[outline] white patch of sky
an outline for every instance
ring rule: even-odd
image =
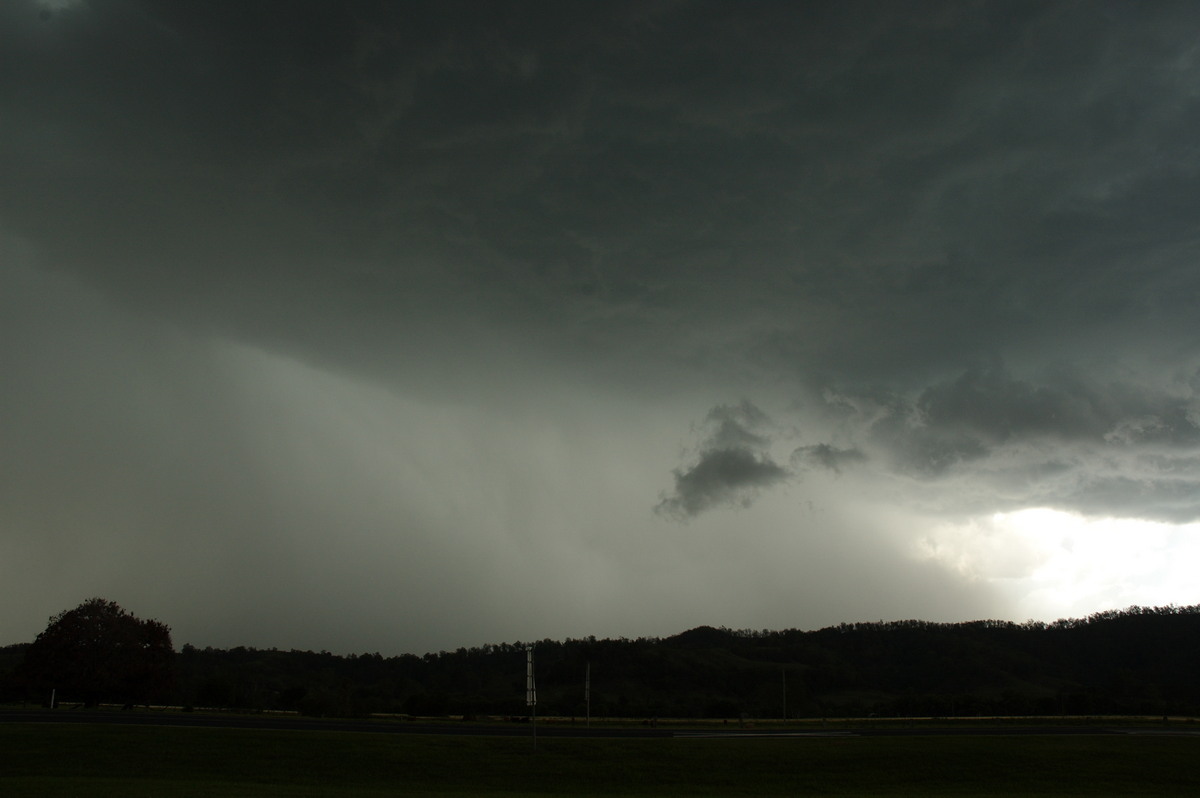
[[[1200,588],[1194,577],[1200,562],[1200,523],[1174,524],[1134,518],[1092,517],[1042,506],[976,517],[962,522],[931,523],[928,532],[914,541],[915,555],[943,565],[969,578],[994,587],[1006,596],[1019,619],[1051,620],[1136,605],[1147,606],[1200,603]]]

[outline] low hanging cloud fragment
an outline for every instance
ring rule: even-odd
[[[682,520],[693,517],[716,506],[750,506],[760,490],[786,480],[791,476],[790,472],[772,461],[768,455],[756,453],[746,449],[731,448],[710,450],[702,453],[698,462],[688,469],[674,469],[675,493],[662,499],[656,510],[662,514]]]
[[[786,481],[793,476],[792,472],[775,462],[768,451],[771,442],[769,417],[750,402],[744,401],[737,405],[720,405],[710,410],[705,421],[708,432],[700,446],[696,461],[691,466],[674,469],[675,487],[672,495],[664,495],[655,509],[660,514],[683,522],[717,506],[748,507],[754,502],[760,491]]]

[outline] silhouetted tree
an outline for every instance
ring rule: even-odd
[[[83,702],[90,707],[104,700],[123,703],[146,702],[164,693],[172,684],[174,656],[169,627],[155,620],[140,620],[111,601],[93,597],[75,609],[64,611],[51,618],[48,626],[26,650],[21,670],[26,683],[44,694],[55,688],[60,698]]]

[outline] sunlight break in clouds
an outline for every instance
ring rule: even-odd
[[[1128,518],[1092,518],[1048,508],[1031,508],[974,519],[965,523],[941,523],[916,544],[922,556],[952,568],[965,576],[994,586],[1010,597],[1021,617],[1042,620],[1085,616],[1093,612],[1135,606],[1200,603],[1200,588],[1194,578],[1200,563],[1200,523],[1175,524]]]

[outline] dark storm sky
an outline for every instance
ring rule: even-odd
[[[1200,601],[1200,363],[1200,7],[1166,2],[461,3],[6,0],[0,6],[0,561],[0,643],[31,640],[50,615],[98,594],[174,627],[176,643],[398,652],[547,637],[665,635],[701,624],[774,629],[887,618],[1057,617],[1134,604]]]

